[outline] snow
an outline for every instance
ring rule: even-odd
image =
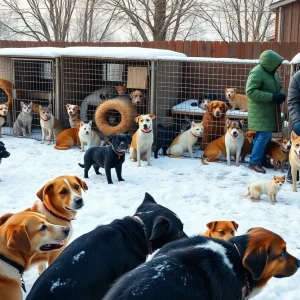
[[[271,179],[274,174],[281,174],[268,169],[266,174],[258,174],[248,169],[246,164],[242,164],[238,167],[228,166],[224,163],[211,163],[204,167],[199,159],[172,159],[167,157],[151,158],[153,166],[149,168],[144,161],[139,169],[136,163],[131,162],[127,153],[123,167],[123,177],[126,182],[119,182],[113,169],[112,174],[113,185],[108,185],[105,176],[97,175],[91,169],[89,174],[90,178],[85,180],[89,189],[83,196],[85,204],[73,222],[73,232],[72,240],[102,224],[106,224],[128,215],[132,216],[144,197],[145,192],[149,192],[159,204],[166,206],[176,213],[183,222],[185,232],[189,235],[202,234],[206,229],[206,223],[215,220],[234,220],[239,224],[238,235],[244,234],[248,229],[258,226],[264,227],[277,233],[283,237],[287,244],[287,250],[293,255],[300,258],[300,243],[299,236],[300,218],[300,208],[299,193],[293,193],[290,184],[285,183],[278,195],[278,201],[277,205],[271,205],[265,195],[261,202],[255,203],[248,199],[241,198],[239,193],[245,193],[249,184],[258,180]],[[5,136],[2,140],[11,154],[9,158],[3,159],[0,168],[1,203],[0,208],[0,215],[9,212],[18,212],[32,206],[37,199],[36,192],[50,180],[61,175],[72,174],[83,178],[83,170],[76,164],[83,161],[83,153],[76,149],[61,151],[55,150],[52,146],[42,145],[39,141]],[[254,299],[261,300],[298,300],[300,291],[300,270],[293,277],[280,279],[272,278],[262,292]],[[36,267],[32,267],[24,277],[28,292],[38,276]],[[54,289],[65,282],[53,282]]]
[[[75,57],[111,58],[126,59],[142,59],[155,60],[158,56],[161,57],[186,57],[186,55],[181,53],[169,50],[135,47],[97,47],[80,46],[76,47],[68,47],[64,48],[52,47],[41,47],[19,48],[4,48],[0,49],[0,56],[19,57],[52,57],[52,58],[64,56]]]

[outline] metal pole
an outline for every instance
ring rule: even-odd
[[[55,58],[55,115],[59,120],[63,117],[61,115],[60,98],[60,60],[59,58]]]

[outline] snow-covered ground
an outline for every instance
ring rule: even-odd
[[[184,224],[184,230],[189,235],[203,233],[206,229],[205,223],[215,220],[235,220],[240,226],[237,234],[243,234],[251,227],[262,226],[279,234],[286,240],[288,251],[300,259],[300,241],[299,237],[300,219],[300,188],[298,193],[292,193],[290,184],[285,184],[278,196],[278,201],[277,205],[271,205],[266,197],[259,203],[254,203],[247,199],[241,198],[238,194],[247,192],[247,184],[260,179],[271,179],[274,171],[269,169],[266,174],[258,174],[248,169],[247,164],[243,164],[239,167],[232,166],[228,167],[225,163],[211,163],[207,166],[202,165],[200,159],[173,159],[166,157],[160,157],[156,160],[152,157],[152,167],[147,167],[145,161],[140,169],[130,159],[126,153],[126,160],[123,166],[123,177],[126,182],[118,182],[114,170],[112,172],[113,185],[108,185],[105,176],[97,176],[91,168],[90,173],[90,178],[85,180],[89,189],[84,196],[85,206],[78,212],[77,219],[73,221],[74,229],[73,239],[91,230],[100,224],[106,224],[115,219],[134,214],[135,210],[142,200],[145,192],[149,192],[157,202],[173,210],[180,217]],[[11,155],[8,159],[3,159],[0,169],[0,184],[1,190],[0,215],[9,212],[17,212],[30,207],[37,198],[36,193],[46,182],[58,176],[66,174],[73,174],[83,178],[83,170],[76,164],[83,161],[83,153],[76,149],[61,151],[55,150],[53,146],[43,145],[38,141],[6,136],[2,139]],[[254,299],[269,300],[300,300],[300,271],[292,277],[281,279],[272,278],[264,290]],[[28,292],[37,277],[37,268],[32,268],[24,276]]]

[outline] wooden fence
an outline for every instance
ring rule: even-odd
[[[298,53],[300,52],[300,43],[296,42],[231,42],[209,41],[163,41],[141,42],[62,42],[49,42],[27,41],[8,41],[2,40],[0,43],[0,48],[36,47],[59,47],[82,46],[113,47],[138,47],[164,49],[171,50],[183,53],[191,57],[204,57],[227,58],[252,59],[257,59],[263,50],[271,49],[282,55],[285,59],[290,60]]]

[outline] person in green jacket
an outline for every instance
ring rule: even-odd
[[[271,50],[266,50],[259,56],[259,64],[252,69],[249,74],[246,85],[246,94],[248,98],[248,126],[249,130],[257,131],[253,143],[253,147],[248,168],[260,173],[266,173],[264,168],[273,168],[272,164],[266,160],[267,146],[271,139],[273,131],[277,131],[280,126],[280,120],[281,110],[280,105],[285,101],[286,97],[285,92],[281,86],[279,76],[276,71],[283,61],[283,57]]]

